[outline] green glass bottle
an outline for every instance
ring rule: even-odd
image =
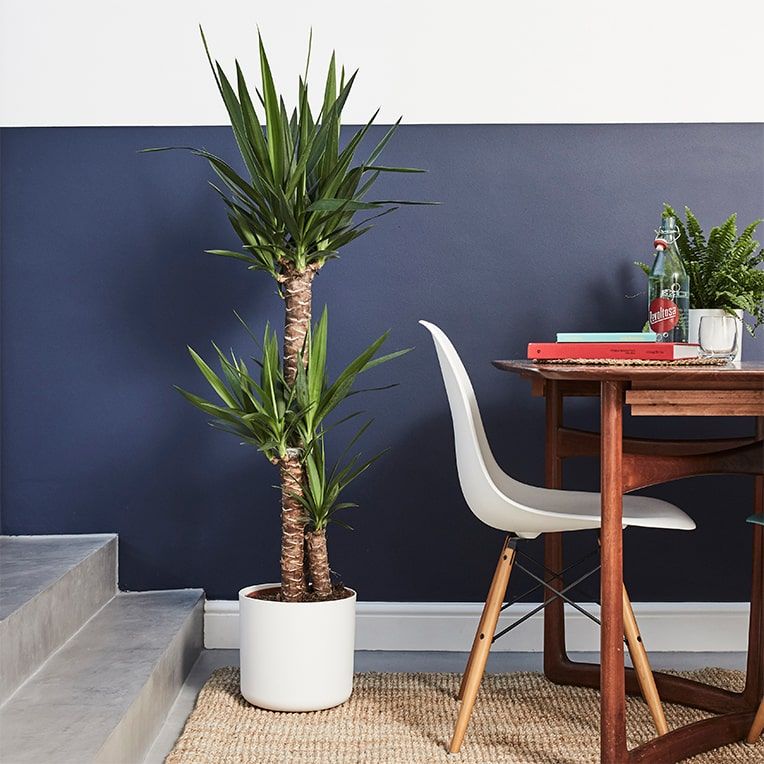
[[[650,330],[656,333],[658,342],[688,342],[690,281],[676,243],[679,233],[675,217],[663,217],[654,242],[655,250],[655,259],[649,276],[648,297],[648,321]]]

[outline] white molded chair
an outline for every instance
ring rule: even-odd
[[[444,332],[432,323],[420,321],[433,337],[450,407],[453,424],[458,476],[464,497],[472,512],[485,524],[511,534],[505,541],[477,630],[459,694],[462,704],[450,748],[453,754],[460,749],[482,677],[514,561],[516,538],[537,538],[541,533],[596,529],[601,526],[599,493],[550,489],[527,485],[512,478],[500,469],[492,454],[485,433],[473,388],[468,375],[454,347]],[[636,496],[623,496],[623,525],[678,530],[693,530],[695,522],[680,509],[662,500]],[[630,601],[624,588],[624,622],[627,641],[643,694],[647,702],[659,733],[664,735],[668,730],[650,666],[634,617]]]

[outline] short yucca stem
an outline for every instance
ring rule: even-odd
[[[314,593],[320,598],[324,599],[330,597],[332,593],[332,588],[325,530],[307,531],[307,541],[308,563]]]
[[[307,592],[307,588],[304,573],[304,558],[305,518],[303,509],[297,497],[302,494],[302,466],[298,451],[290,449],[290,453],[279,462],[280,470],[282,497],[282,536],[281,563],[281,586],[283,599],[287,601],[298,601],[304,599]]]

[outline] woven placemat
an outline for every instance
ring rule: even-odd
[[[667,360],[643,359],[568,359],[534,359],[534,363],[539,364],[570,365],[628,366],[664,366],[668,367],[679,366],[720,366],[728,364],[726,360],[718,358],[698,358]]]
[[[348,702],[336,708],[313,713],[278,713],[252,707],[239,694],[239,669],[227,668],[216,670],[200,692],[196,706],[165,764],[433,764],[439,762],[465,764],[548,764],[599,761],[599,693],[591,689],[556,686],[537,673],[489,674],[484,678],[462,750],[456,758],[446,751],[459,706],[456,696],[461,676],[454,674],[419,674],[373,673],[356,675],[353,695]],[[698,764],[757,763],[764,761],[764,742],[753,746],[739,742],[689,760]],[[655,736],[647,706],[639,699],[627,699],[628,739],[630,748]],[[738,691],[742,688],[742,672],[719,669],[706,669],[681,675]],[[703,718],[708,714],[681,706],[665,704],[670,729]]]

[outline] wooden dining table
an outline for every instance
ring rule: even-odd
[[[655,673],[656,684],[662,701],[698,708],[714,715],[664,734],[629,750],[626,737],[626,694],[640,694],[637,675],[624,665],[622,495],[636,489],[694,475],[725,473],[754,476],[754,514],[764,514],[764,363],[741,363],[722,366],[655,366],[558,364],[516,360],[496,360],[494,367],[530,379],[532,394],[546,398],[546,485],[551,488],[563,488],[563,461],[571,457],[599,455],[601,490],[601,646],[600,665],[571,661],[566,651],[563,601],[558,598],[546,608],[544,626],[544,673],[554,683],[599,688],[601,708],[600,739],[601,761],[610,764],[629,762],[673,762],[746,738],[764,691],[764,526],[753,525],[751,598],[745,688],[738,693],[674,675]],[[750,436],[696,440],[623,438],[623,407],[628,407],[632,416],[681,417],[687,416],[754,417],[755,427]],[[563,400],[570,396],[594,396],[600,399],[600,433],[564,427]],[[563,534],[545,535],[545,563],[549,585],[561,590],[564,581],[555,572],[563,570]],[[735,521],[720,515],[719,523]]]

